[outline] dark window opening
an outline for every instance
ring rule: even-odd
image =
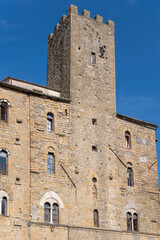
[[[91,52],[91,63],[94,64],[96,63],[96,56],[94,52]]]
[[[134,213],[133,216],[133,221],[134,231],[138,231],[138,217],[137,213]]]
[[[8,104],[5,102],[1,102],[1,119],[2,121],[6,121],[7,123],[8,119]]]
[[[92,118],[92,125],[97,125],[97,119]]]
[[[128,178],[127,176],[128,186],[133,186],[134,185],[133,178],[133,169],[129,167],[127,169]]]
[[[52,113],[48,113],[47,116],[47,130],[49,131],[53,131],[54,125],[53,127],[54,123],[54,115]]]
[[[92,146],[92,151],[97,152],[97,146],[93,145]]]
[[[55,157],[53,153],[48,153],[47,158],[47,167],[48,173],[55,173]]]
[[[125,134],[126,146],[127,148],[131,148],[131,135],[129,131],[126,131]]]
[[[93,214],[94,216],[94,227],[99,227],[99,217],[98,210],[94,210]]]
[[[1,208],[2,214],[3,216],[7,216],[7,199],[8,198],[4,197],[2,199],[2,204]]]
[[[132,215],[129,211],[127,214],[127,229],[128,231],[132,231]]]
[[[0,174],[5,174],[3,175],[7,174],[7,153],[4,151],[0,151]]]
[[[92,183],[93,181],[94,183],[98,181],[97,180],[94,176],[92,179]]]

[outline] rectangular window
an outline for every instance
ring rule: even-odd
[[[94,64],[96,63],[96,54],[93,52],[91,52],[91,63]]]
[[[47,158],[47,167],[48,173],[55,173],[55,158],[53,153],[48,153]]]
[[[99,217],[98,210],[94,210],[93,214],[94,216],[94,227],[99,227]]]

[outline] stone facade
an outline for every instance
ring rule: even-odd
[[[0,83],[0,99],[8,101],[8,121],[0,121],[0,127],[1,151],[7,151],[7,174],[0,174],[0,200],[7,194],[7,209],[6,214],[0,214],[0,239],[7,240],[38,239],[73,240],[160,240],[159,196],[155,134],[156,125],[121,115],[116,113],[115,78],[114,27],[114,23],[110,20],[104,25],[102,16],[96,15],[94,20],[90,18],[90,12],[85,10],[79,16],[77,7],[72,5],[68,9],[67,16],[63,16],[53,32],[48,37],[47,88],[29,83],[11,78],[8,78]],[[46,202],[59,204],[59,224],[44,221],[44,206]],[[127,231],[127,212],[137,212],[138,218],[138,231]],[[54,173],[49,173],[47,159],[48,152],[55,155]],[[47,125],[47,113],[53,114],[53,128],[48,132]],[[128,169],[132,169],[132,184],[128,184],[127,173]],[[93,214],[94,210],[98,211],[98,224],[96,227]],[[129,147],[126,142],[126,131],[130,134]],[[49,209],[51,214],[54,209]]]

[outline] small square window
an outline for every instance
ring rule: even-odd
[[[94,64],[96,63],[96,54],[93,52],[91,52],[91,63]]]
[[[92,145],[92,151],[97,152],[97,146],[96,145]]]
[[[92,119],[92,125],[97,125],[97,119],[93,118]]]

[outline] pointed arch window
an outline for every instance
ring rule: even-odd
[[[48,113],[47,116],[47,131],[53,131],[54,129],[54,115],[52,113]]]
[[[129,131],[126,131],[125,134],[126,147],[129,148],[131,148],[131,135]]]
[[[0,174],[2,174],[6,175],[7,173],[7,152],[4,150],[0,150]]]
[[[50,223],[51,219],[50,212],[51,214],[51,207],[50,203],[46,202],[44,205],[44,221],[48,223]]]

